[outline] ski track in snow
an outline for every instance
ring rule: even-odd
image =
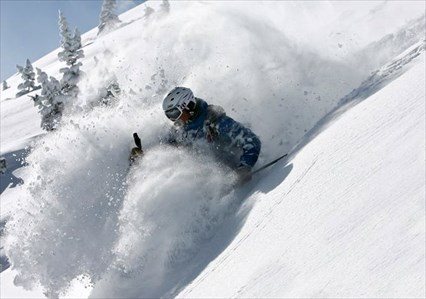
[[[425,293],[425,235],[424,156],[425,110],[424,77],[425,57],[423,53],[418,63],[407,73],[340,117],[308,144],[285,168],[292,166],[292,171],[284,181],[270,193],[260,193],[255,199],[256,203],[242,230],[221,255],[208,265],[198,277],[177,295],[183,298],[205,298],[212,294],[218,297],[239,297],[246,298],[269,297],[422,297]],[[258,189],[283,166],[277,167],[257,184]],[[337,141],[331,151],[329,147],[331,141]]]
[[[82,68],[86,75],[80,84],[81,92],[59,130],[45,135],[38,127],[39,118],[26,96],[13,100],[18,79],[15,75],[7,82],[13,87],[2,92],[2,135],[2,153],[13,163],[13,153],[22,154],[28,144],[31,149],[23,164],[12,165],[6,180],[2,178],[2,219],[8,219],[2,244],[17,276],[13,282],[28,289],[40,285],[48,296],[64,295],[77,277],[92,291],[91,297],[141,297],[175,296],[187,285],[196,279],[189,289],[198,287],[209,274],[201,271],[218,256],[213,271],[226,263],[251,234],[245,232],[236,244],[231,243],[245,223],[259,191],[267,193],[277,187],[293,169],[292,163],[258,186],[260,179],[256,179],[243,189],[231,190],[236,177],[230,170],[219,166],[209,157],[200,157],[196,152],[159,145],[159,137],[165,135],[170,125],[161,111],[162,96],[174,85],[190,86],[196,95],[214,104],[223,105],[230,116],[252,128],[261,138],[263,145],[259,165],[291,149],[301,141],[290,160],[312,139],[351,105],[314,126],[324,115],[343,102],[353,103],[370,95],[406,70],[403,66],[424,51],[424,42],[421,50],[404,56],[389,68],[373,74],[366,82],[368,66],[375,65],[375,59],[365,60],[362,70],[345,60],[363,47],[355,44],[343,54],[335,47],[335,42],[344,43],[341,35],[328,35],[333,26],[351,24],[340,18],[320,29],[314,21],[318,16],[342,16],[337,8],[319,5],[309,9],[300,4],[293,6],[285,3],[253,4],[258,10],[244,9],[238,4],[190,2],[173,6],[169,15],[155,14],[149,18],[141,18],[143,5],[123,15],[125,22],[117,31],[96,39],[92,30],[83,37],[85,56]],[[115,76],[124,92],[116,106],[89,108],[98,95],[98,89]],[[257,233],[271,221],[268,216],[298,187],[315,164],[315,159],[286,190],[284,196],[276,197],[254,226]],[[129,173],[127,159],[132,143],[131,133],[136,131],[140,135],[147,154]],[[34,64],[58,78],[57,49]],[[403,8],[391,29],[403,25],[402,19],[412,14]],[[306,37],[293,26],[298,17],[305,22]],[[371,33],[372,40],[358,40],[365,45],[386,33],[378,26],[377,33]],[[234,294],[247,295],[250,287],[246,286]],[[364,10],[359,10],[352,18],[364,18]],[[388,13],[389,6],[374,13]],[[396,46],[386,41],[386,49]],[[225,248],[231,253],[219,256]],[[17,186],[10,190],[9,180]],[[360,88],[345,96],[361,84]]]

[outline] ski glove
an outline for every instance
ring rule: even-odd
[[[134,164],[139,157],[143,156],[143,151],[139,147],[135,147],[133,148],[132,149],[129,158],[130,165]]]
[[[143,152],[142,148],[141,141],[137,133],[133,133],[133,136],[136,147],[132,148],[129,158],[130,165],[134,164],[139,157],[143,156]]]

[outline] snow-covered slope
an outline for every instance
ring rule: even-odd
[[[1,219],[7,221],[5,234],[1,240],[12,267],[1,273],[1,297],[40,297],[44,292],[49,295],[108,297],[177,296],[188,297],[343,296],[424,296],[424,264],[424,36],[421,30],[403,42],[421,40],[397,58],[392,57],[400,43],[374,42],[419,22],[404,24],[424,12],[424,3],[414,2],[409,5],[393,2],[341,6],[336,2],[313,4],[285,2],[240,3],[232,2],[172,2],[170,13],[162,12],[158,2],[153,2],[156,13],[144,18],[143,4],[121,16],[124,26],[98,39],[93,30],[83,36],[85,55],[79,99],[69,105],[61,130],[44,135],[38,126],[39,118],[28,97],[14,98],[19,80],[15,75],[7,82],[13,87],[1,93],[1,151],[12,167],[2,178]],[[263,147],[259,165],[296,146],[291,158],[258,176],[247,187],[231,190],[235,176],[230,170],[221,168],[209,157],[200,157],[185,150],[158,146],[158,137],[165,133],[170,125],[162,114],[161,103],[164,93],[176,84],[191,87],[198,96],[225,107],[229,115],[250,126],[261,138]],[[99,88],[115,75],[124,93],[116,106],[90,109]],[[140,132],[146,151],[143,161],[128,174],[127,159],[134,131]],[[56,50],[34,64],[57,78],[61,64],[56,61]],[[370,76],[369,72],[377,63],[377,57],[363,56],[363,67],[359,67],[357,57],[373,48],[380,53],[380,61],[390,62]],[[16,159],[27,155],[25,167]],[[29,294],[16,286],[34,289]],[[364,25],[354,29],[354,22]]]
[[[200,275],[180,292],[179,297],[197,298],[214,296],[223,298],[296,297],[425,297],[425,85],[425,62],[423,53],[421,62],[395,81],[347,112],[302,149],[291,161],[276,166],[256,183],[256,188],[241,209],[248,214],[241,229],[222,253],[202,271]]]

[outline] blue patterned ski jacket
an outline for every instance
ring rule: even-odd
[[[234,168],[242,166],[253,167],[258,159],[261,148],[261,143],[258,137],[250,130],[226,115],[222,107],[213,105],[208,105],[204,100],[196,98],[197,102],[195,114],[187,124],[179,126],[174,126],[169,135],[168,142],[174,144],[181,144],[193,146],[200,143],[208,144],[210,149],[225,163]]]

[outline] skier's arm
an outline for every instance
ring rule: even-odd
[[[222,135],[227,135],[231,140],[232,145],[234,145],[242,149],[243,153],[240,157],[240,167],[242,167],[250,169],[254,166],[258,159],[261,148],[261,143],[258,137],[249,129],[245,127],[241,124],[235,121],[229,117],[225,116],[220,119],[217,125],[218,133]]]
[[[144,153],[142,147],[141,141],[137,133],[134,133],[133,136],[136,147],[133,147],[130,154],[129,159],[130,165],[134,164],[138,159],[139,157],[143,156]],[[178,144],[176,136],[176,130],[175,128],[171,128],[171,129],[165,138],[160,138],[160,142],[176,146],[178,146]]]

